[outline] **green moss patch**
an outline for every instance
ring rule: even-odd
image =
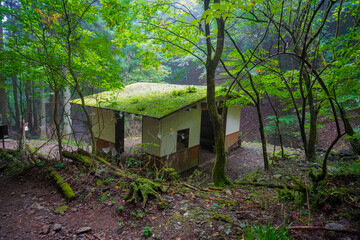
[[[68,206],[64,205],[63,206],[59,206],[54,212],[57,214],[60,214],[64,212],[68,209]]]
[[[63,193],[65,197],[65,198],[69,200],[74,198],[75,196],[75,194],[72,189],[68,183],[64,182],[64,179],[59,175],[55,169],[51,168],[49,168],[48,171],[49,171],[49,175],[56,181],[57,185],[61,188]]]
[[[86,105],[96,107],[111,109],[135,114],[144,115],[160,118],[165,116],[177,110],[192,104],[206,98],[206,86],[200,86],[178,85],[170,84],[148,83],[136,83],[127,86],[123,89],[119,91],[108,91],[86,97],[85,100]],[[75,99],[71,103],[81,104],[81,99]]]

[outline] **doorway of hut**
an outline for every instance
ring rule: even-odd
[[[201,120],[200,141],[200,147],[199,165],[201,166],[209,162],[210,162],[214,161],[216,156],[215,153],[215,140],[213,127],[210,118],[206,103],[202,103],[201,108],[202,109],[201,116]],[[219,109],[219,113],[221,114],[223,109]]]

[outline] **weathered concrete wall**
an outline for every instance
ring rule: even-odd
[[[200,144],[200,137],[201,115],[201,108],[200,103],[196,103],[196,108],[190,108],[190,110],[187,109],[179,111],[161,120],[161,157],[169,155],[172,153],[176,152],[177,136],[177,131],[189,128],[189,148],[196,146]]]
[[[155,156],[160,157],[160,146],[155,146],[154,144],[160,145],[161,143],[160,138],[161,140],[161,137],[160,120],[150,117],[143,116],[142,121],[143,126],[142,127],[142,143],[145,143],[144,150],[145,152]],[[150,144],[145,144],[148,143]]]
[[[239,125],[240,121],[241,107],[239,106],[231,106],[227,108],[226,126],[226,135],[228,135],[239,131],[240,126]]]
[[[96,138],[102,139],[109,142],[114,143],[115,143],[115,127],[116,121],[114,111],[110,110],[106,110],[97,108],[92,108],[92,121],[93,125],[92,129],[94,133]]]

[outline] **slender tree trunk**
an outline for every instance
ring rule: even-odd
[[[33,131],[33,126],[32,109],[31,91],[31,81],[27,79],[25,88],[26,102],[26,117],[28,125],[30,131]]]
[[[269,170],[269,164],[267,150],[266,135],[265,137],[264,124],[262,114],[261,105],[261,101],[257,93],[257,100],[255,104],[256,106],[258,118],[259,124],[259,130],[261,138],[262,148],[263,157],[264,163],[264,168],[265,170]]]
[[[310,126],[308,139],[307,146],[307,150],[306,157],[308,161],[314,161],[316,157],[316,153],[317,133],[317,113],[314,100],[312,88],[312,85],[309,74],[305,72],[303,74],[303,78],[305,79],[305,83],[307,90],[307,94],[310,117]]]
[[[7,113],[7,104],[6,93],[6,89],[4,88],[6,79],[3,74],[0,74],[0,113],[2,117],[1,119],[2,121],[0,124],[6,125],[8,124]],[[3,48],[3,30],[2,21],[0,21],[0,52]],[[0,63],[1,65],[4,63]],[[1,0],[0,3],[2,2]]]
[[[280,128],[280,124],[279,117],[278,113],[270,98],[270,97],[267,92],[266,94],[267,98],[273,111],[275,116],[276,130],[278,133],[280,146],[281,148],[281,157],[284,158],[284,150],[282,136]],[[275,147],[275,142],[274,145]]]
[[[34,81],[32,81],[32,106],[33,112],[32,110],[33,121],[34,133],[35,131],[37,135],[38,134],[39,128],[39,117],[38,98],[36,94],[36,89]]]
[[[60,161],[63,161],[62,152],[63,151],[62,140],[61,130],[60,123],[58,120],[58,111],[60,90],[57,88],[53,88],[55,89],[54,96],[54,109],[53,116],[55,128],[58,145],[59,155]]]
[[[54,94],[50,94],[49,106],[50,114],[50,125],[53,126],[55,125],[54,117],[55,115],[54,116],[55,103],[55,99]]]
[[[13,95],[14,100],[15,118],[15,126],[16,130],[20,130],[21,126],[20,125],[20,115],[18,99],[18,92],[17,75],[15,74],[10,78],[12,79]]]
[[[45,103],[44,88],[42,80],[40,83],[40,137],[41,139],[45,139],[47,138],[46,129],[46,108]]]
[[[63,103],[64,108],[63,123],[64,123],[63,128],[64,137],[66,138],[70,138],[72,133],[71,122],[71,108],[70,101],[71,95],[70,88],[67,86],[63,92],[64,96],[63,101],[64,99],[64,105]]]

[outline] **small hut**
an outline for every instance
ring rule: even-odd
[[[104,148],[113,147],[119,152],[124,151],[124,114],[136,114],[142,116],[142,142],[145,146],[143,151],[180,172],[187,170],[198,165],[201,148],[214,149],[214,134],[206,104],[206,86],[179,85],[152,83],[136,83],[127,86],[118,91],[108,91],[92,95],[85,98],[86,105],[92,107],[92,112],[93,130],[97,139],[97,146],[99,149]],[[225,126],[226,144],[227,149],[237,144],[239,139],[240,113],[240,106],[223,107],[221,111],[226,111],[224,121]],[[72,104],[80,104],[80,99],[72,100]]]

